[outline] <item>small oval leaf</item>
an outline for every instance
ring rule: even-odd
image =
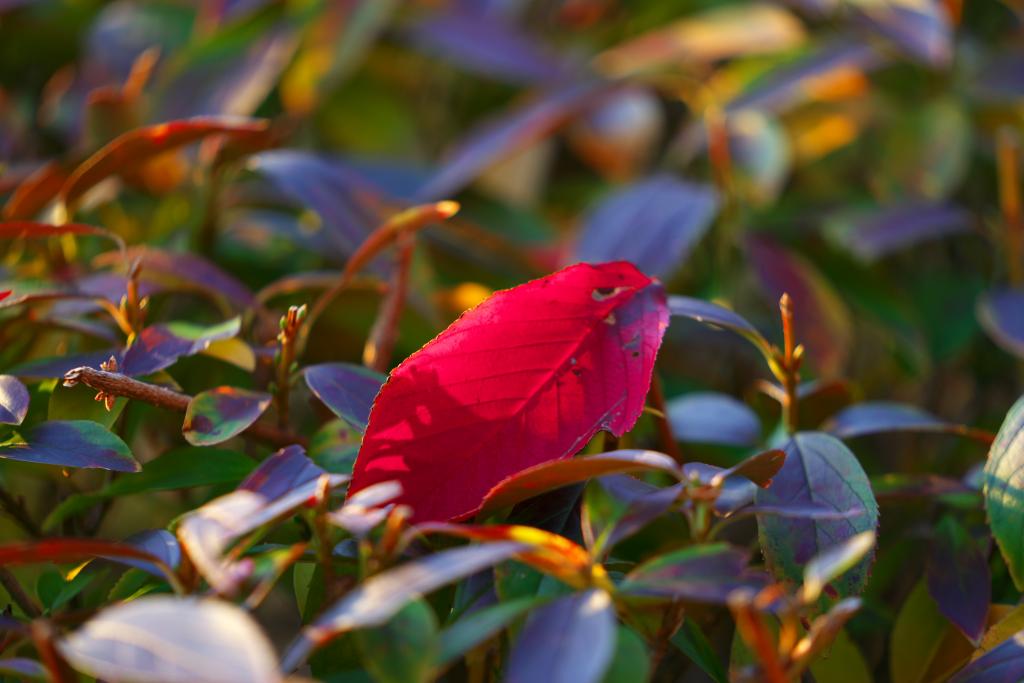
[[[65,467],[96,468],[122,472],[138,472],[141,468],[126,444],[117,436],[98,423],[88,420],[72,420],[68,421],[52,421],[41,423],[28,432],[25,443],[18,443],[0,447],[0,458],[54,465]]]
[[[230,387],[219,387],[198,394],[189,402],[182,428],[183,436],[194,446],[207,446],[220,443],[237,435],[254,423],[270,404],[271,398],[269,394]]]
[[[359,365],[347,363],[328,363],[306,367],[302,373],[310,390],[336,415],[361,430],[365,431],[373,402],[387,377],[370,369]]]

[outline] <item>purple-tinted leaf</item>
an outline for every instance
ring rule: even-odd
[[[592,103],[600,99],[613,86],[599,82],[589,82],[545,92],[526,105],[515,109],[474,129],[452,152],[429,182],[418,191],[418,199],[422,201],[436,200],[453,195],[475,179],[484,169],[505,156],[548,136]]]
[[[1016,683],[1024,679],[1024,630],[973,661],[955,675],[949,679],[949,683]]]
[[[299,446],[289,446],[269,457],[233,492],[215,499],[187,515],[178,527],[179,540],[200,573],[217,593],[232,594],[251,568],[242,563],[233,563],[222,556],[234,539],[292,512],[316,495],[320,477],[327,474],[308,459]],[[340,475],[329,475],[329,488],[340,486],[348,478]]]
[[[10,369],[10,373],[21,377],[36,378],[61,378],[70,370],[80,366],[98,367],[112,356],[119,357],[121,352],[118,348],[112,348],[103,351],[91,352],[54,357],[43,358],[22,363]]]
[[[182,428],[183,436],[192,444],[198,446],[206,446],[220,443],[237,435],[254,423],[270,404],[271,398],[269,394],[230,387],[218,387],[198,394],[189,402]]]
[[[991,595],[991,582],[988,562],[977,543],[955,518],[947,515],[937,526],[930,546],[926,568],[928,591],[935,600],[940,611],[970,640],[977,645],[985,630]]]
[[[945,4],[936,0],[888,0],[882,3],[871,0],[856,0],[850,4],[857,8],[865,24],[890,40],[908,55],[934,68],[945,68],[951,63],[953,54],[953,27]]]
[[[120,438],[99,424],[90,420],[72,420],[68,421],[50,421],[41,423],[28,432],[25,443],[15,443],[0,447],[0,458],[68,467],[95,468],[124,472],[138,472],[141,468],[128,447]]]
[[[789,65],[773,69],[763,78],[758,80],[753,87],[730,102],[726,108],[730,111],[753,109],[778,113],[813,97],[813,90],[810,86],[830,74],[850,69],[871,70],[879,66],[885,61],[882,55],[870,45],[858,41],[829,45]]]
[[[845,439],[874,434],[899,431],[941,431],[949,427],[946,423],[927,412],[912,405],[892,402],[878,401],[856,404],[843,410],[831,419],[827,426],[827,430],[838,438]]]
[[[815,602],[820,596],[822,592],[833,580],[847,571],[874,549],[876,544],[876,533],[871,530],[853,536],[813,557],[804,568],[803,585],[800,592],[801,601],[809,604]]]
[[[981,70],[975,76],[969,85],[972,91],[978,98],[990,101],[1014,103],[1024,92],[1024,51],[1012,48],[1008,51],[1003,53],[990,54],[990,58]]]
[[[124,353],[121,365],[121,372],[131,376],[152,374],[171,366],[180,358],[198,353],[206,349],[212,342],[233,337],[239,332],[241,321],[236,317],[222,323],[205,328],[181,322],[157,324],[144,329]]]
[[[661,516],[671,510],[684,491],[685,484],[677,484],[672,486],[656,489],[652,492],[632,500],[621,517],[604,533],[599,541],[599,546],[604,549],[611,549],[617,544],[632,536]]]
[[[0,423],[5,424],[17,425],[21,424],[27,414],[29,403],[29,394],[26,388],[17,378],[10,375],[0,375]]]
[[[828,507],[841,513],[860,508],[864,513],[837,520],[794,518],[758,513],[761,546],[769,568],[778,577],[798,581],[802,579],[804,564],[821,552],[862,532],[876,529],[878,521],[878,508],[867,478],[857,459],[840,441],[824,433],[808,432],[795,434],[785,445],[786,461],[768,488],[756,490],[755,501],[758,506],[799,507],[808,505]],[[864,586],[873,557],[873,552],[835,582],[840,598],[856,595]]]
[[[689,297],[677,295],[668,296],[669,311],[671,315],[689,318],[705,324],[731,331],[740,335],[749,340],[765,352],[770,345],[751,323],[731,310],[717,304]]]
[[[439,552],[405,564],[369,578],[336,603],[326,609],[287,649],[282,666],[283,671],[291,671],[300,666],[312,650],[339,634],[356,629],[377,626],[386,622],[410,601],[436,589],[506,560],[518,553],[529,549],[529,545],[513,542],[494,542],[481,545],[467,546]]]
[[[814,520],[844,520],[856,518],[866,514],[864,508],[856,507],[838,510],[823,504],[808,503],[796,505],[791,504],[781,505],[752,505],[738,509],[727,517],[734,517],[750,515],[757,515]]]
[[[92,676],[115,683],[142,680],[164,683],[225,683],[242,680],[253,683],[279,683],[281,679],[273,646],[253,619],[242,609],[223,601],[190,597],[147,596],[103,610],[70,635],[56,642],[59,652],[75,668]]]
[[[328,245],[342,257],[350,256],[375,228],[380,219],[370,199],[380,194],[379,190],[347,165],[329,157],[296,150],[275,150],[260,154],[249,160],[249,167],[272,184],[274,190],[282,195],[285,200],[299,207],[314,212],[323,228]]]
[[[615,260],[629,260],[647,274],[660,277],[669,276],[683,264],[692,249],[707,230],[717,213],[719,204],[716,192],[708,185],[684,182],[666,174],[649,178],[617,191],[606,197],[589,213],[577,245],[574,261],[597,263]]]
[[[614,656],[617,627],[614,608],[610,595],[601,589],[592,589],[587,591],[562,597],[532,612],[511,651],[505,680],[509,683],[533,683],[541,680],[552,683],[597,683],[601,681]]]
[[[749,552],[726,544],[711,544],[691,547],[661,555],[639,566],[628,574],[621,585],[623,593],[639,596],[670,597],[699,602],[724,603],[731,592],[739,588],[759,588],[769,583],[765,574],[748,570]]]
[[[982,296],[978,302],[977,309],[978,319],[992,340],[1006,351],[1024,359],[1024,290],[1010,289],[1001,289],[992,291]]]
[[[765,238],[757,237],[748,239],[748,252],[756,272],[773,306],[785,292],[791,297],[796,337],[804,344],[822,376],[839,374],[849,355],[852,344],[853,326],[848,308],[832,286],[810,262]]]
[[[169,569],[176,570],[181,560],[181,550],[177,540],[171,532],[161,529],[143,531],[132,535],[124,539],[122,543],[149,554],[158,559]],[[101,555],[102,558],[130,566],[144,571],[160,578],[165,578],[166,570],[147,560],[127,556]]]
[[[568,73],[568,68],[549,50],[518,29],[506,18],[500,15],[463,7],[430,14],[415,23],[409,32],[412,42],[428,52],[436,54],[468,70],[517,83],[531,83],[562,80]]]
[[[358,491],[350,497],[340,509],[331,513],[328,518],[331,523],[343,528],[357,538],[365,537],[371,530],[385,520],[393,507],[389,503],[401,494],[402,488],[398,482],[391,481],[379,483]]]
[[[761,424],[755,412],[743,403],[728,395],[714,392],[695,392],[671,399],[666,407],[668,418],[675,436],[679,441],[737,446],[753,446],[761,437]]]
[[[18,680],[36,680],[49,681],[50,677],[45,667],[41,663],[31,659],[23,658],[5,658],[0,660],[0,676],[10,676],[17,677]]]
[[[260,26],[258,35],[250,33],[247,40],[239,41],[237,36],[213,35],[208,42],[187,52],[192,58],[186,61],[178,60],[176,68],[162,88],[162,95],[157,106],[160,120],[184,119],[202,115],[251,116],[277,84],[282,73],[291,60],[298,42],[296,31],[290,27],[280,26]],[[227,39],[234,37],[233,43],[241,47],[225,50]]]
[[[940,203],[909,202],[865,211],[846,212],[828,219],[826,230],[829,237],[849,250],[862,260],[870,262],[895,252],[925,241],[963,232],[970,230],[973,221],[970,213],[965,209],[956,205]]]
[[[360,430],[365,431],[372,403],[387,377],[362,366],[348,363],[328,363],[307,367],[304,371],[304,378],[311,391],[335,414]]]
[[[243,283],[210,261],[196,254],[183,252],[175,252],[149,247],[135,246],[127,250],[128,262],[138,260],[141,266],[143,282],[153,275],[161,276],[159,279],[185,283],[202,291],[210,291],[225,298],[238,310],[248,309],[256,305],[255,297]],[[124,258],[120,252],[107,252],[93,259],[96,266],[115,266],[123,262]]]

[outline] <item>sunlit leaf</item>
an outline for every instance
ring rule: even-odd
[[[992,445],[984,470],[983,494],[990,527],[1005,560],[1011,576],[1018,588],[1024,587],[1024,537],[1020,532],[1020,520],[1024,510],[1024,439],[1024,399],[1019,399],[1008,412]]]
[[[362,366],[346,363],[326,363],[305,368],[303,374],[306,382],[312,392],[335,414],[355,426],[365,431],[372,404],[387,377]]]
[[[240,608],[217,600],[150,596],[105,609],[57,644],[60,654],[78,670],[114,683],[126,683],[145,680],[155,683],[226,683],[243,680],[259,683],[275,683],[282,680],[272,645],[254,620]]]
[[[28,391],[25,387],[17,378],[10,375],[0,375],[0,423],[5,424],[17,425],[21,424],[27,414],[30,399]]]

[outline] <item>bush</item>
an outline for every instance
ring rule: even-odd
[[[1024,681],[1023,439],[1024,225],[1021,215],[1021,10],[1013,3],[912,0],[669,3],[568,0],[557,2],[77,2],[0,2],[0,193],[5,194],[0,241],[0,680],[221,682],[240,681],[662,681]]]

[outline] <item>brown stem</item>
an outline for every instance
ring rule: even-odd
[[[31,618],[39,617],[42,613],[41,609],[25,591],[18,580],[10,570],[4,567],[0,567],[0,582],[11,598],[21,609],[24,614]]]
[[[783,375],[782,379],[786,396],[783,406],[784,420],[787,430],[791,435],[798,430],[798,398],[797,391],[798,385],[799,359],[794,337],[793,313],[790,296],[785,292],[780,299],[779,303],[783,329],[784,345],[782,363]]]
[[[1006,247],[1006,256],[1010,282],[1015,288],[1024,285],[1024,224],[1022,220],[1019,165],[1020,147],[1019,139],[1010,129],[1004,128],[999,131],[997,142],[997,158],[1000,205],[1004,220]]]
[[[0,487],[0,506],[26,533],[34,538],[39,538],[43,536],[42,530],[40,528],[28,513],[22,500],[14,496],[5,489]]]
[[[65,376],[65,386],[71,386],[80,382],[91,388],[109,395],[122,396],[172,411],[181,413],[185,413],[192,397],[186,394],[143,382],[120,374],[83,366],[69,371]],[[263,422],[257,422],[244,431],[243,435],[263,441],[277,447],[298,444],[304,447],[308,446],[308,441],[305,437],[281,430],[274,426]]]
[[[55,645],[57,634],[52,624],[48,620],[37,619],[31,623],[30,631],[32,639],[41,660],[48,672],[52,683],[73,683],[79,679],[60,655]]]
[[[399,246],[390,288],[382,302],[377,316],[364,349],[363,359],[364,365],[385,374],[389,369],[395,343],[398,336],[398,328],[408,289],[409,277],[414,244],[414,239],[411,234],[403,233],[399,238]]]
[[[652,376],[649,398],[654,408],[660,413],[656,417],[657,424],[664,451],[680,464],[684,464],[685,458],[676,440],[667,414],[666,403],[660,376],[655,371]]]

